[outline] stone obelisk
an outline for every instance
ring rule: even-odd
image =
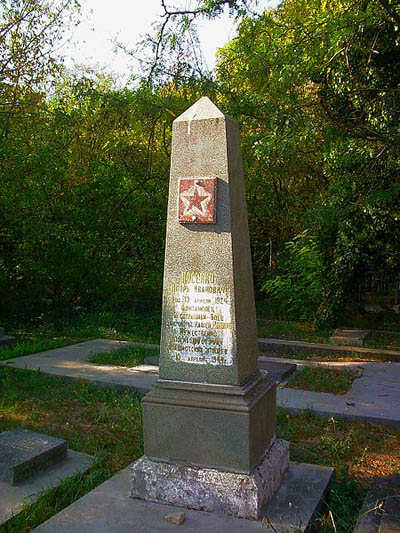
[[[211,511],[217,511],[249,518],[258,518],[264,506],[278,487],[289,464],[288,442],[275,439],[275,384],[257,369],[258,347],[248,224],[238,125],[205,96],[174,121],[172,147],[163,294],[163,309],[159,381],[143,400],[144,454],[132,467],[132,497]]]

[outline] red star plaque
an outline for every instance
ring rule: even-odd
[[[216,224],[217,178],[203,177],[205,178],[181,178],[179,181],[178,206],[178,221],[181,223],[207,224]]]

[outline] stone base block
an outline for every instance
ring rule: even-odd
[[[254,469],[260,462],[273,441],[275,432],[276,384],[264,374],[257,372],[244,386],[233,386],[189,383],[160,380],[144,398],[142,403],[143,413],[144,455],[152,461],[248,474],[252,473]]]
[[[275,440],[264,457],[251,474],[242,474],[175,464],[162,463],[153,461],[144,456],[134,463],[131,472],[131,497],[148,501],[231,515],[238,517],[256,520],[261,517],[264,509],[278,489],[289,466],[289,442],[280,439]]]

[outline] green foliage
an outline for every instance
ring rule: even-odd
[[[88,305],[100,307],[131,304],[133,294],[143,290],[160,291],[161,285],[172,120],[202,95],[207,94],[222,108],[240,122],[256,290],[265,286],[282,301],[281,309],[291,317],[317,318],[320,327],[330,328],[345,311],[349,302],[359,298],[364,277],[371,271],[391,275],[400,272],[400,142],[399,11],[394,2],[322,2],[318,0],[287,0],[258,17],[251,13],[252,1],[198,0],[192,10],[176,10],[167,4],[156,35],[142,43],[155,57],[142,56],[144,78],[134,89],[118,88],[112,78],[88,71],[61,77],[53,49],[64,29],[62,13],[74,16],[74,2],[63,13],[61,2],[3,0],[1,4],[1,51],[7,62],[0,81],[0,301],[8,310],[47,305]],[[194,25],[197,19],[218,17],[226,6],[242,20],[237,37],[221,49],[216,76],[206,74],[198,51]],[[303,249],[301,256],[284,246],[307,228],[318,248]],[[270,277],[269,259],[279,259],[275,283]],[[43,29],[33,39],[35,29]]]
[[[221,50],[217,83],[226,107],[241,121],[246,169],[250,224],[256,278],[259,282],[267,277],[268,257],[272,243],[273,253],[282,249],[286,241],[307,228],[317,237],[323,263],[325,292],[319,312],[320,326],[332,325],[357,292],[367,271],[395,272],[400,270],[399,149],[400,82],[398,64],[400,38],[398,8],[387,2],[334,2],[287,0],[274,10],[268,10],[258,19],[247,19],[240,26],[239,35]]]
[[[293,319],[306,320],[312,318],[321,300],[323,292],[323,266],[320,252],[313,236],[307,230],[285,244],[285,252],[279,255],[278,262],[280,274],[268,279],[264,284],[263,289],[279,303],[285,311],[288,317]]]

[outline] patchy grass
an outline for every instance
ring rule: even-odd
[[[309,367],[305,367],[302,371],[297,374],[288,382],[287,386],[290,388],[319,392],[325,392],[339,395],[348,392],[354,380],[358,375],[358,371],[348,369],[342,370],[323,367],[319,367],[313,368]]]
[[[329,338],[333,331],[319,331],[315,329],[314,325],[308,322],[292,322],[280,320],[267,320],[259,317],[258,322],[258,328],[259,336],[265,338],[273,338],[293,340],[299,340],[308,342],[323,343],[329,342]]]
[[[52,340],[26,341],[22,341],[14,344],[13,345],[0,348],[0,361],[8,359],[54,349],[62,347],[71,344],[71,341],[60,339],[54,339]]]
[[[12,519],[0,531],[15,533],[32,529],[121,469],[137,458],[142,454],[142,429],[140,399],[133,391],[121,391],[110,388],[102,388],[83,382],[64,382],[56,378],[42,376],[40,372],[5,368],[0,368],[1,395],[0,400],[0,432],[18,427],[29,429],[65,439],[70,448],[94,455],[95,463],[87,474],[79,474],[67,480],[61,485],[42,496],[37,503],[27,506],[23,513]]]
[[[102,353],[91,355],[88,359],[88,361],[97,364],[112,365],[128,367],[134,367],[143,364],[145,357],[158,355],[160,349],[156,348],[148,348],[141,346],[133,346],[131,347],[126,347]]]
[[[365,343],[365,346],[377,348],[381,348],[399,351],[400,353],[400,332],[373,331],[372,334],[372,338],[367,340]]]
[[[303,341],[317,343],[329,343],[330,336],[333,334],[333,330],[328,330],[324,331],[316,330],[313,324],[308,322],[294,322],[279,320],[267,320],[259,317],[258,326],[259,336],[265,338],[271,338]],[[376,331],[374,330],[370,339],[365,342],[365,347],[380,349],[397,350],[400,352],[400,332],[392,331]],[[346,329],[358,329],[356,325],[351,323]],[[374,325],[364,329],[374,329]]]
[[[328,420],[319,417],[310,411],[304,411],[294,416],[290,415],[283,408],[277,408],[277,433],[279,437],[290,441],[291,448],[291,459],[295,461],[331,466],[337,470],[338,482],[347,476],[366,488],[375,476],[389,476],[400,472],[400,429],[394,429],[383,426],[375,426],[347,421],[342,418],[332,418]]]
[[[380,362],[385,361],[400,362],[400,357],[396,356],[388,355],[384,353],[368,354],[353,352],[335,352],[323,354],[319,354],[311,351],[307,352],[300,351],[296,352],[292,351],[285,352],[277,351],[269,351],[267,352],[261,352],[262,355],[284,359],[305,360],[327,362],[344,362],[357,361],[361,362],[376,361]]]

